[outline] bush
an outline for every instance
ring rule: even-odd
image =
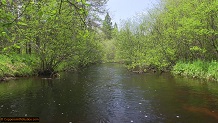
[[[39,64],[39,61],[36,56],[32,55],[21,55],[15,54],[13,55],[0,55],[0,60],[1,58],[0,65],[0,77],[19,76],[26,76],[33,75],[35,73],[35,69],[37,69]]]
[[[186,76],[190,76],[194,78],[202,78],[210,80],[214,80],[218,81],[218,62],[214,61],[209,62],[198,60],[197,61],[189,62],[185,62],[181,61],[177,62],[177,63],[173,68],[172,73],[181,75]]]

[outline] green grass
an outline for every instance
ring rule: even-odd
[[[34,74],[35,73],[35,69],[38,67],[39,63],[39,61],[36,56],[32,55],[25,55],[15,54],[13,55],[0,55],[0,77],[6,77],[23,76],[29,76]]]
[[[218,81],[218,62],[214,61],[209,62],[198,60],[197,61],[189,62],[185,62],[181,61],[177,62],[177,63],[173,68],[172,73],[177,74],[184,76],[189,76],[195,78],[200,78],[209,80],[213,80]]]

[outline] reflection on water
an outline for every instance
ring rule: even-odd
[[[48,80],[39,78],[25,78],[18,80],[0,84],[0,116],[11,117],[40,117],[40,123],[46,123],[50,122],[57,123],[64,122],[68,123],[72,122],[91,123],[95,122],[104,123],[119,123],[130,122],[142,123],[146,122],[151,123],[164,122],[178,122],[185,123],[190,122],[209,123],[214,123],[218,122],[218,92],[217,83],[207,83],[185,78],[177,77],[176,78],[168,74],[159,75],[157,74],[137,74],[129,72],[121,65],[117,64],[103,64],[89,67],[80,72],[74,73],[64,73],[61,75],[61,79]]]

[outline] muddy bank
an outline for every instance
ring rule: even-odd
[[[16,80],[18,78],[16,77],[1,77],[0,80],[0,82],[12,80]]]

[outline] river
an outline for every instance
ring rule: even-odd
[[[91,66],[79,72],[74,72],[62,73],[60,79],[43,79],[38,77],[24,78],[7,82],[0,83],[0,117],[40,117],[40,123],[129,123],[133,122],[138,123],[218,123],[218,83],[212,82],[207,82],[185,78],[177,76],[175,77],[167,73],[161,75],[148,73],[144,74],[138,74],[127,71],[123,65],[117,64],[101,64]]]

